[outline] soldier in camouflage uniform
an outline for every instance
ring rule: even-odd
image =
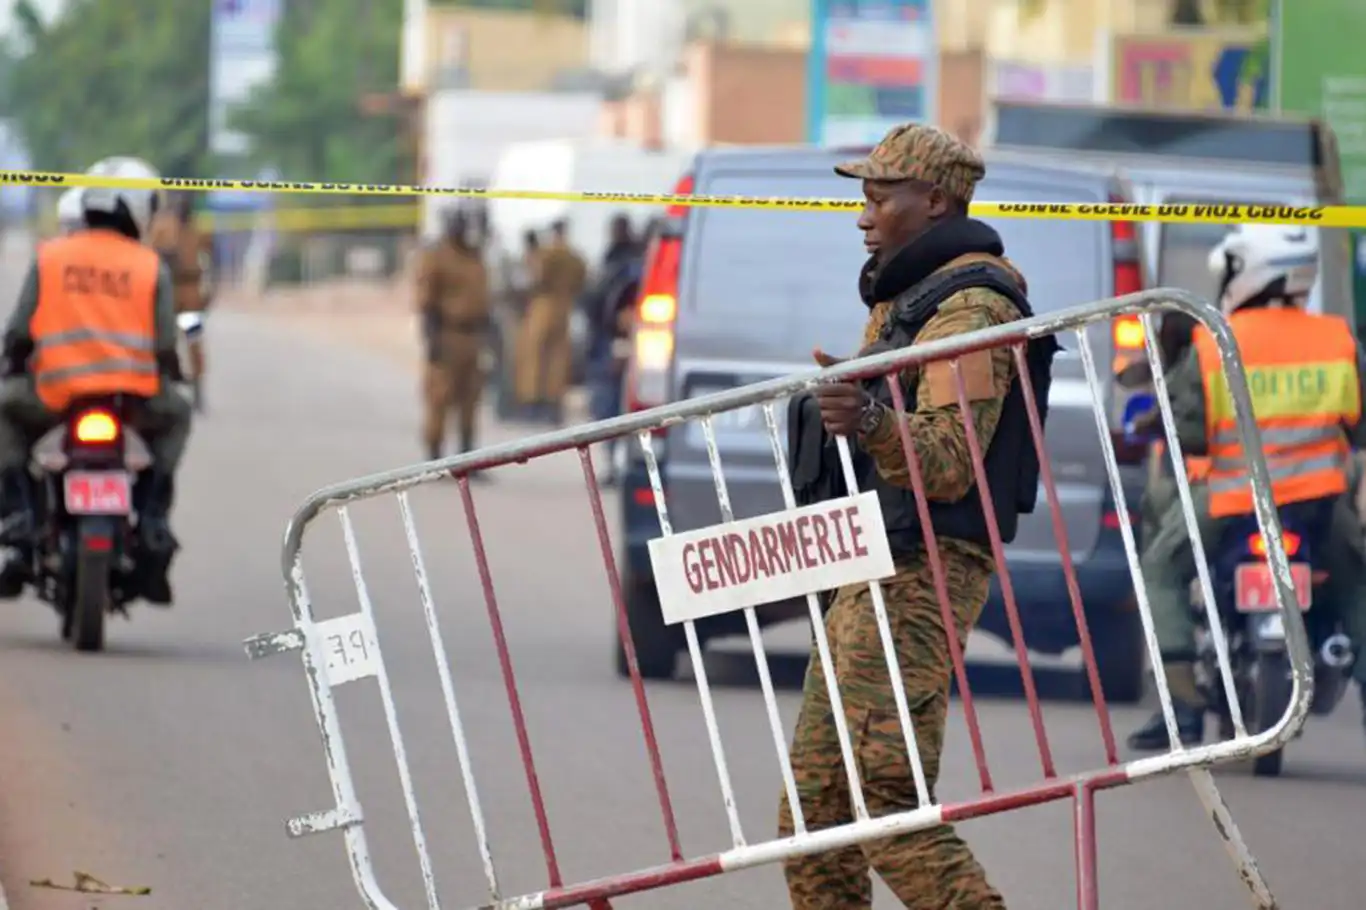
[[[986,168],[974,150],[932,126],[910,125],[893,129],[867,158],[839,166],[838,174],[862,180],[867,203],[858,222],[871,257],[861,276],[861,292],[871,311],[864,338],[865,349],[878,339],[894,300],[941,271],[976,262],[990,262],[1010,275],[1023,293],[1024,281],[1004,257],[999,235],[987,225],[967,217],[967,206]],[[794,909],[871,908],[870,868],[874,868],[906,907],[927,910],[997,910],[1006,906],[965,842],[947,824],[870,843],[788,860],[784,868]],[[905,371],[901,379],[915,388],[912,412],[900,415],[871,398],[862,385],[824,385],[815,392],[826,431],[845,436],[872,460],[883,481],[899,489],[911,486],[897,421],[907,421],[930,503],[955,504],[976,498],[973,468],[955,384],[946,362]],[[917,809],[918,801],[868,586],[843,587],[836,593],[825,621],[836,675],[868,808],[873,817]],[[930,787],[937,781],[952,672],[951,656],[923,543],[916,550],[896,553],[896,574],[882,583],[918,746]],[[850,795],[820,660],[812,653],[792,749],[793,766],[806,822],[812,830],[852,822]],[[986,601],[995,564],[988,544],[937,534],[955,621],[952,633],[964,644]],[[968,354],[958,360],[980,445],[987,451],[996,433],[1017,370],[1007,348]],[[944,299],[915,337],[915,344],[1017,320],[1022,313],[1012,301],[991,288],[969,288]],[[780,810],[780,832],[793,834],[792,814],[785,798]],[[823,367],[838,362],[818,349],[814,356]]]

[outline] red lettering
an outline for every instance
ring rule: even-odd
[[[837,561],[834,553],[829,543],[829,527],[825,516],[818,514],[813,516],[812,523],[817,550],[823,564],[831,564]]]
[[[828,516],[835,531],[836,538],[839,548],[839,560],[844,561],[850,559],[851,555],[846,544],[842,524],[845,515],[839,510],[833,510]]]
[[[726,540],[730,560],[734,567],[735,575],[735,581],[741,585],[751,580],[753,571],[749,556],[745,538],[735,533],[729,533]]]
[[[723,536],[713,539],[713,548],[715,552],[719,587],[734,585],[737,581],[733,555],[733,551],[729,549],[727,539]]]
[[[797,534],[801,544],[801,552],[802,566],[806,568],[814,567],[817,563],[811,553],[813,541],[810,535],[811,516],[801,516],[796,520]]]
[[[772,573],[764,557],[763,548],[758,531],[752,529],[749,533],[748,542],[748,555],[756,580],[761,573],[765,576],[770,576]]]
[[[801,569],[803,565],[799,546],[797,529],[794,523],[790,521],[784,521],[777,529],[782,545],[785,561],[785,571],[790,572]]]
[[[705,539],[697,544],[701,564],[703,580],[707,590],[715,590],[720,586],[713,574],[715,567],[711,557],[711,551],[714,545],[714,539]]]
[[[789,570],[782,551],[778,533],[773,527],[766,526],[761,529],[761,534],[771,574],[786,574]]]
[[[682,554],[684,573],[689,587],[694,594],[700,594],[703,588],[702,572],[698,563],[697,545],[693,543],[688,543],[684,546]]]
[[[869,551],[860,541],[863,534],[863,529],[859,521],[859,511],[857,506],[849,506],[844,511],[849,523],[851,543],[856,556],[861,557],[869,555]]]

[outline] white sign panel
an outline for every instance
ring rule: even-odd
[[[331,686],[337,686],[360,679],[377,675],[378,668],[378,644],[373,626],[361,612],[317,622],[314,634],[325,663],[327,677]]]
[[[652,540],[648,545],[665,624],[673,624],[850,585],[863,584],[893,575],[894,565],[876,492],[866,493]]]

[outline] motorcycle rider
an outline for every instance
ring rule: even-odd
[[[1318,548],[1328,577],[1326,600],[1343,612],[1342,620],[1359,653],[1366,642],[1366,544],[1350,498],[1351,449],[1366,445],[1366,421],[1362,421],[1363,373],[1359,348],[1350,328],[1340,317],[1309,314],[1301,309],[1318,276],[1318,247],[1314,230],[1296,226],[1246,225],[1231,231],[1210,254],[1209,267],[1220,282],[1221,307],[1231,322],[1247,372],[1278,506],[1325,501],[1327,527]],[[1204,483],[1190,485],[1199,533],[1211,553],[1226,519],[1253,513],[1251,493],[1217,351],[1210,332],[1198,326],[1189,351],[1167,377],[1177,434],[1185,455],[1210,459]],[[1195,621],[1187,594],[1196,572],[1185,516],[1178,499],[1166,509],[1140,560],[1180,738],[1188,746],[1203,742],[1205,704],[1195,680]],[[1164,750],[1171,746],[1161,710],[1127,741],[1135,751]],[[1366,658],[1363,654],[1352,669],[1366,702]]]
[[[16,598],[26,583],[36,528],[32,509],[35,493],[27,465],[31,447],[42,434],[62,421],[70,404],[80,397],[122,394],[129,402],[124,418],[145,437],[154,462],[134,483],[134,506],[139,515],[139,562],[142,597],[155,605],[172,603],[168,573],[177,545],[168,524],[173,497],[173,475],[188,438],[192,413],[188,401],[173,385],[183,379],[176,351],[177,331],[171,274],[154,251],[141,242],[161,202],[160,190],[88,187],[80,193],[84,226],[74,234],[41,244],[3,336],[3,380],[0,384],[0,544],[12,550],[0,573],[0,598]],[[86,173],[96,176],[155,179],[160,175],[145,162],[135,158],[116,157],[99,161]]]

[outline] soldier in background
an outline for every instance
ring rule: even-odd
[[[194,224],[193,199],[192,194],[186,193],[172,199],[165,210],[157,213],[150,230],[149,243],[162,257],[172,272],[177,313],[192,312],[203,313],[208,299],[208,238],[200,233]],[[201,332],[188,342],[189,376],[198,389],[197,396],[202,396],[202,383],[206,369],[204,336]],[[196,407],[203,407],[201,398]]]
[[[563,399],[569,384],[572,365],[570,322],[575,304],[587,281],[586,261],[568,244],[566,222],[560,219],[551,226],[551,242],[536,256],[531,299],[520,327],[515,362],[517,399],[531,418],[559,424],[563,417]]]
[[[423,383],[424,411],[422,438],[428,458],[435,461],[443,456],[447,413],[455,410],[461,453],[475,448],[478,411],[484,378],[480,363],[490,324],[490,300],[489,277],[479,249],[471,239],[467,215],[457,210],[446,215],[443,238],[422,253],[417,277],[416,302],[420,315],[426,356]]]

